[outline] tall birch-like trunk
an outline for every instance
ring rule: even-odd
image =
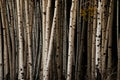
[[[108,45],[108,39],[109,33],[109,29],[111,22],[111,18],[112,20],[111,16],[112,10],[113,0],[110,0],[109,13],[111,15],[108,16],[107,25],[105,37],[104,50],[102,56],[102,78],[105,78],[106,66],[106,53]]]
[[[101,59],[100,61],[101,57],[101,20],[102,22],[101,17],[101,11],[102,13],[101,9],[102,9],[101,5],[102,5],[100,0],[98,2],[97,14],[98,12],[97,17],[97,25],[96,38],[96,58],[95,56],[96,59],[95,64],[96,62],[95,66],[96,65],[97,72],[95,73],[97,78],[98,75],[96,74],[100,73],[101,69],[101,64],[100,66],[101,61],[100,63]]]
[[[50,37],[49,45],[48,52],[48,56],[46,62],[45,70],[45,74],[43,74],[43,80],[49,80],[49,76],[50,64],[52,52],[53,46],[53,40],[55,32],[56,24],[56,20],[58,15],[57,14],[59,4],[59,0],[56,0],[55,3],[54,17],[53,18],[52,27]]]
[[[76,5],[77,1],[76,0],[72,0],[72,3],[70,13],[70,18],[69,31],[69,40],[68,53],[68,58],[67,71],[67,80],[71,80],[72,76],[72,61],[73,63],[72,59],[73,61],[74,49],[74,39],[75,33],[76,19]]]
[[[23,59],[23,41],[22,28],[22,0],[21,1],[19,0],[16,1],[17,5],[17,18],[18,24],[17,22],[18,26],[18,36],[19,44],[18,42],[19,46],[18,59],[19,66],[18,67],[18,79],[23,80],[24,80],[24,72]]]
[[[91,79],[94,80],[95,80],[95,51],[96,53],[95,49],[96,51],[95,47],[96,49],[95,44],[95,40],[96,32],[97,20],[96,22],[97,16],[97,1],[95,0],[94,3],[94,9],[93,22],[93,26],[92,39],[92,59],[91,72]]]
[[[33,80],[33,76],[32,73],[33,75],[32,70],[32,57],[31,44],[31,39],[30,32],[30,28],[29,17],[28,19],[29,12],[28,14],[29,10],[28,12],[29,9],[28,6],[29,8],[28,4],[28,0],[25,0],[25,11],[26,15],[25,13],[26,17],[26,26],[27,32],[27,36],[28,40],[27,38],[28,42],[28,68],[29,76],[29,80]]]
[[[43,32],[42,38],[42,42],[43,40],[42,45],[42,66],[41,66],[43,74],[42,75],[45,75],[45,66],[47,53],[45,50],[45,46],[46,48],[45,44],[46,32],[46,13],[47,15],[46,10],[46,0],[42,0],[42,32],[43,30],[42,34]],[[44,77],[45,76],[43,76],[43,77]]]

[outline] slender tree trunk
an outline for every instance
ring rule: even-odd
[[[3,80],[3,48],[2,49],[3,45],[2,42],[4,42],[2,41],[3,39],[2,39],[2,36],[3,34],[2,34],[2,23],[0,23],[0,80]],[[1,16],[0,16],[0,22],[1,22]],[[0,4],[1,5],[1,4]],[[1,14],[0,15],[1,15]]]
[[[55,3],[55,8],[53,20],[51,32],[50,37],[49,45],[48,52],[48,56],[46,62],[45,70],[45,74],[43,76],[43,80],[49,80],[49,76],[50,64],[52,52],[53,44],[53,40],[55,32],[56,25],[56,21],[58,14],[57,16],[58,7],[60,3],[59,4],[59,0],[56,0]]]
[[[104,50],[103,54],[102,55],[102,78],[104,79],[105,78],[106,66],[106,61],[105,63],[106,59],[106,54],[108,43],[109,30],[111,22],[111,18],[112,20],[111,16],[112,10],[113,0],[110,0],[109,13],[111,15],[108,16],[107,25],[105,37]]]
[[[45,40],[46,36],[45,38],[46,34],[46,30],[45,32],[46,28],[46,0],[42,0],[42,32],[43,30],[42,34],[43,32],[42,41],[43,41],[42,46],[42,64],[41,68],[43,68],[42,71],[43,69],[43,74],[42,75],[46,74],[45,73],[45,67],[44,66],[46,61],[46,57],[45,46]],[[43,55],[43,53],[44,53],[44,54]],[[44,76],[43,75],[43,77],[44,77]]]
[[[63,54],[61,52],[60,50],[61,49],[61,45],[60,45],[61,39],[60,39],[61,38],[61,30],[60,27],[61,27],[60,19],[62,14],[59,13],[60,12],[60,6],[58,7],[58,11],[57,12],[58,15],[57,15],[57,19],[56,19],[56,64],[57,64],[57,75],[58,75],[58,80],[61,80],[62,79],[62,76],[61,76],[61,55]],[[60,5],[60,4],[59,4]]]
[[[6,18],[7,20],[6,15],[6,7],[5,0],[0,0],[0,6],[1,4],[0,8],[1,6],[1,12],[2,22],[3,36],[3,43],[4,47],[3,45],[3,50],[4,64],[4,80],[8,79],[7,78],[8,72],[8,66],[9,68],[8,61],[8,52],[7,39],[7,25]]]
[[[28,40],[27,38],[28,42],[28,67],[29,71],[28,69],[29,75],[29,80],[33,80],[33,76],[32,73],[33,75],[32,66],[32,55],[31,46],[31,42],[30,29],[30,25],[28,15],[29,15],[28,12],[29,9],[28,6],[29,8],[28,4],[28,0],[25,0],[25,6],[26,20],[26,24],[27,32],[27,36]]]
[[[64,0],[64,9],[65,7],[64,12],[64,21],[63,34],[63,74],[66,79],[67,67],[67,26],[68,28],[67,19],[67,0]]]
[[[74,36],[75,32],[76,20],[76,5],[77,1],[76,0],[72,0],[72,3],[70,13],[70,18],[69,31],[69,40],[68,53],[68,59],[67,72],[67,80],[71,80],[72,76],[72,61],[73,63],[72,59],[73,61],[74,49],[74,38],[75,34]]]
[[[18,59],[19,58],[18,60],[19,64],[18,68],[19,66],[18,70],[19,69],[18,75],[18,79],[23,80],[24,80],[24,72],[23,59],[23,41],[22,28],[22,13],[21,15],[22,11],[22,0],[21,1],[20,3],[20,0],[17,0],[16,4],[17,2],[17,17],[18,21],[17,19],[18,23],[17,22],[18,26],[18,33],[19,47]]]
[[[97,70],[95,74],[96,74],[96,76],[97,78],[99,73],[100,75],[101,67],[101,63],[100,65],[101,61],[100,63],[101,59],[100,61],[101,57],[101,53],[100,55],[101,51],[101,20],[102,22],[101,18],[101,14],[102,10],[101,12],[102,8],[101,5],[102,7],[102,5],[100,0],[98,2],[97,14],[98,12],[97,17],[97,25],[96,38],[96,58],[95,56],[96,60],[95,62],[96,64],[95,63],[96,67]]]
[[[97,25],[96,20],[97,14],[96,10],[97,8],[97,4],[96,0],[94,2],[94,11],[93,22],[93,26],[92,39],[92,65],[91,69],[92,67],[91,72],[91,79],[94,80],[95,80],[95,49],[96,51],[95,46],[95,42],[96,28]]]
[[[112,34],[113,32],[112,31],[113,27],[112,29],[113,23],[113,16],[114,6],[114,2],[111,7],[112,10],[111,11],[110,17],[111,16],[109,28],[109,34],[108,47],[108,58],[107,71],[108,75],[107,73],[107,79],[112,80],[113,79],[112,76],[113,72],[112,63]]]
[[[10,0],[9,4],[10,8],[10,14],[11,18],[10,16],[11,24],[10,26],[12,27],[10,34],[11,32],[11,36],[12,48],[12,52],[11,56],[13,56],[12,61],[12,68],[11,73],[10,73],[13,80],[15,80],[15,70],[16,72],[15,67],[16,69],[15,64],[16,60],[15,59],[16,55],[15,57],[15,38],[14,25],[15,25],[14,22],[15,17],[13,13],[15,10],[14,9],[14,5],[13,0]]]
[[[104,52],[104,48],[105,36],[105,29],[106,31],[105,22],[105,0],[100,1],[102,2],[102,22],[101,20],[102,24],[101,23],[102,27],[102,37],[101,44],[102,42],[101,47],[101,58],[100,61],[101,59],[100,63],[101,61],[100,65],[102,66],[102,56]],[[99,71],[102,72],[102,70]]]
[[[119,13],[119,0],[117,0],[117,40],[118,46],[117,44],[118,55],[118,59],[117,72],[117,80],[119,80],[120,78],[120,28],[119,25],[120,27],[119,22],[120,21],[119,18],[120,16],[119,15],[120,11]]]

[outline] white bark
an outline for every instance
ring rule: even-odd
[[[31,40],[30,31],[30,27],[28,15],[29,15],[28,12],[28,8],[29,10],[28,5],[28,0],[25,0],[25,6],[26,20],[26,24],[27,32],[27,36],[28,40],[27,38],[28,42],[28,67],[29,71],[28,69],[29,75],[29,80],[33,80],[32,69],[32,58],[31,45]]]
[[[42,41],[44,42],[42,44],[43,46],[42,46],[42,63],[43,63],[43,66],[44,66],[44,63],[45,63],[45,57],[47,56],[45,54],[43,54],[45,50],[45,36],[46,34],[45,33],[47,32],[45,31],[46,30],[46,7],[45,6],[46,3],[45,3],[45,0],[42,0],[42,31],[43,31]],[[44,68],[44,67],[43,67]],[[43,70],[44,70],[44,69]]]
[[[96,64],[96,69],[97,67],[100,71],[101,68],[100,63],[101,59],[100,61],[101,57],[100,59],[101,55],[100,52],[101,54],[101,47],[100,42],[101,44],[101,8],[102,10],[101,6],[101,2],[99,0],[98,5],[97,12],[98,10],[97,19],[97,25],[96,38],[96,62],[95,60]]]
[[[97,6],[97,1],[95,0],[94,5],[94,14],[93,19],[94,17],[93,22],[93,26],[92,39],[92,60],[91,73],[91,79],[94,80],[95,80],[95,49],[96,51],[95,47],[96,49],[95,43],[96,39],[95,41],[96,29],[97,24],[96,21],[97,23],[96,19],[97,15],[96,17],[97,13],[97,10],[96,12]]]
[[[49,0],[47,1],[47,0],[46,1],[43,1],[43,10],[44,12],[43,12],[43,27],[45,27],[43,28],[44,29],[44,32],[43,33],[44,35],[43,35],[43,39],[45,40],[43,41],[44,43],[43,44],[44,46],[43,46],[43,49],[44,51],[43,51],[44,54],[42,56],[43,57],[43,77],[46,77],[44,75],[46,75],[46,73],[45,73],[46,62],[47,62],[47,55],[48,55],[49,37],[50,37],[50,8],[51,8],[51,0]],[[46,4],[47,4],[47,7],[46,7]],[[46,19],[45,19],[46,18]],[[44,33],[45,33],[45,34]]]
[[[75,34],[74,36],[75,32],[74,34],[75,30],[75,26],[76,22],[75,23],[76,19],[76,0],[72,0],[72,4],[70,14],[70,19],[69,32],[69,41],[68,54],[68,58],[67,71],[67,80],[71,80],[72,72],[72,61],[73,63],[72,59],[73,61],[74,49],[74,38]]]
[[[52,52],[53,46],[53,40],[56,26],[56,22],[57,12],[58,10],[59,0],[56,0],[55,3],[55,8],[53,20],[51,32],[50,37],[49,47],[48,52],[48,56],[46,62],[45,70],[45,74],[43,74],[43,80],[50,80],[47,78],[49,78],[48,74],[49,75],[50,64]]]
[[[17,3],[17,17],[18,21],[17,19],[18,23],[17,22],[18,26],[18,37],[19,43],[18,42],[19,46],[18,60],[19,63],[18,70],[19,68],[18,73],[18,79],[20,80],[24,80],[24,73],[23,60],[23,42],[22,29],[22,20],[21,16],[22,18],[21,11],[22,13],[20,2],[20,0],[17,0],[16,5]]]

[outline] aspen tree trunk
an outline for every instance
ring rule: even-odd
[[[4,44],[3,51],[3,55],[4,59],[3,57],[4,62],[3,60],[4,64],[4,69],[3,67],[4,71],[4,75],[3,73],[4,80],[8,79],[7,78],[8,72],[8,66],[9,68],[8,63],[8,52],[7,39],[7,31],[6,27],[7,29],[6,25],[7,27],[6,18],[7,20],[6,15],[6,9],[5,4],[6,6],[5,1],[6,0],[0,0],[1,13],[2,21],[3,37],[3,46]]]
[[[61,50],[61,44],[60,46],[61,38],[60,40],[61,36],[61,31],[60,26],[61,28],[60,19],[62,14],[60,14],[60,4],[59,4],[57,13],[56,26],[56,58],[57,70],[58,80],[61,80],[62,79],[61,72],[61,53],[60,48]]]
[[[30,25],[28,15],[29,15],[28,12],[29,8],[28,7],[28,0],[25,0],[25,6],[26,20],[26,24],[27,32],[27,36],[28,40],[27,38],[28,42],[28,67],[29,71],[28,69],[29,75],[29,80],[33,80],[32,69],[32,57],[31,46],[31,42],[30,29]]]
[[[16,3],[17,2],[12,0],[13,2],[14,14],[13,13],[14,17],[14,28],[15,34],[14,32],[15,36],[15,73],[18,73],[18,53],[17,55],[18,49],[18,41],[19,43],[18,38],[18,27],[15,26],[18,26],[17,21],[17,5],[15,5]],[[17,75],[18,74],[15,74],[15,80]]]
[[[119,13],[119,7],[120,9],[119,4],[119,0],[117,0],[117,44],[118,42],[117,47],[118,55],[118,59],[117,72],[117,80],[119,80],[120,78],[120,28],[119,25],[120,27],[119,22],[120,21],[119,18],[120,16],[119,15],[120,11]]]
[[[102,9],[101,5],[102,5],[100,0],[98,2],[97,14],[98,12],[97,17],[97,25],[96,38],[96,58],[95,56],[96,60],[95,64],[96,62],[96,67],[99,71],[100,72],[101,71],[101,67],[100,63],[101,59],[100,61],[101,57],[101,53],[100,55],[101,51],[101,20],[102,22],[101,17],[101,11],[102,13],[101,9]],[[97,75],[97,71],[95,74]],[[96,75],[96,77],[97,77],[97,76]]]
[[[45,29],[46,27],[45,32],[45,44],[44,49],[45,47],[44,52],[43,56],[44,55],[43,69],[43,77],[46,77],[44,75],[46,75],[46,71],[45,68],[47,64],[48,50],[49,43],[50,33],[51,26],[50,25],[50,21],[51,23],[50,19],[51,15],[50,17],[51,4],[52,0],[48,0],[47,4],[46,13],[46,25]]]
[[[94,80],[95,80],[95,49],[96,51],[95,46],[95,41],[96,29],[97,23],[96,19],[97,15],[97,1],[95,0],[94,3],[94,9],[93,22],[93,26],[92,39],[92,62],[91,69],[92,67],[91,72],[91,79]]]
[[[83,27],[82,27],[82,18],[81,18],[82,5],[80,5],[80,4],[82,4],[82,0],[78,1],[76,5],[79,4],[79,6],[76,7],[78,8],[77,10],[77,15],[79,15],[79,17],[77,17],[77,36],[78,38],[77,38],[78,43],[77,43],[77,48],[79,48],[77,49],[77,53],[76,53],[76,66],[75,67],[76,69],[75,69],[75,80],[78,80],[80,76],[80,74],[81,72],[80,71],[81,71],[82,53],[83,52],[83,44],[84,42],[83,42],[84,41],[84,31],[85,31],[85,27],[84,24],[83,24]],[[83,23],[84,23],[84,20]],[[79,8],[80,8],[80,9]],[[79,10],[78,9],[79,9]],[[78,12],[79,11],[79,12]],[[80,13],[80,14],[79,13]],[[80,61],[79,61],[80,60]]]
[[[112,29],[113,25],[113,18],[114,6],[114,2],[111,6],[111,10],[112,8],[111,12],[110,16],[111,16],[109,27],[109,31],[108,42],[108,58],[107,71],[108,75],[107,73],[107,79],[112,80],[113,80],[112,77],[111,73],[112,74],[113,74],[112,71],[113,71],[112,64],[112,34],[113,32],[112,31],[113,27]]]
[[[50,18],[51,17],[50,13],[52,0],[48,0],[46,11],[46,30],[44,31],[46,31],[45,35],[46,33],[45,38],[45,49],[44,53],[45,57],[44,56],[45,60],[45,64],[43,65],[46,65],[47,59],[48,55],[47,57],[48,53],[48,47],[49,45],[50,33],[51,26],[50,23],[51,25],[50,21],[51,23]]]
[[[67,26],[68,28],[67,19],[67,0],[64,0],[64,9],[65,7],[64,12],[64,21],[63,34],[63,74],[65,77],[66,79],[67,67]]]
[[[7,27],[6,25],[7,35],[7,39],[8,51],[8,55],[9,59],[8,57],[9,61],[9,74],[10,72],[9,76],[11,77],[6,77],[12,79],[13,79],[13,75],[12,68],[13,70],[12,66],[13,67],[12,63],[13,65],[12,61],[13,63],[12,58],[12,53],[11,40],[11,28],[12,30],[11,23],[10,18],[11,20],[11,18],[9,10],[9,2],[10,1],[6,0],[6,15],[7,15],[6,19],[6,23]]]
[[[42,32],[43,30],[42,34],[43,32],[42,41],[43,41],[42,46],[42,66],[40,67],[44,68],[41,70],[43,70],[43,74],[42,75],[45,75],[45,68],[46,58],[47,52],[45,52],[45,40],[46,36],[45,38],[46,34],[46,30],[45,32],[46,28],[46,0],[42,0]],[[45,76],[43,76],[43,77],[44,77]]]
[[[18,33],[19,47],[18,60],[19,64],[18,69],[19,72],[18,73],[18,79],[20,80],[24,80],[24,74],[23,76],[24,72],[23,61],[23,42],[22,29],[22,13],[21,15],[22,11],[21,13],[22,10],[21,5],[22,7],[22,2],[21,4],[20,0],[18,0],[16,1],[17,5],[17,17],[18,21],[17,19],[18,23],[17,22],[18,26]],[[21,1],[22,1],[23,0],[21,0]]]
[[[69,31],[69,40],[68,53],[68,58],[67,71],[67,80],[71,80],[72,76],[72,61],[73,63],[72,59],[73,61],[74,47],[74,38],[75,34],[74,36],[75,32],[76,18],[76,5],[77,1],[76,0],[72,0],[72,3],[70,13],[70,18]]]
[[[15,26],[14,21],[15,17],[13,13],[14,11],[15,13],[13,0],[10,0],[9,4],[10,10],[10,14],[11,18],[10,16],[11,24],[10,26],[12,27],[11,32],[11,36],[12,48],[12,52],[11,56],[13,57],[12,60],[12,70],[11,71],[13,72],[10,73],[13,80],[15,79],[15,74],[16,72],[15,67],[16,69],[15,64],[16,60],[15,59],[16,55],[15,57],[15,34],[14,30],[15,32],[14,28],[14,24]]]
[[[101,58],[100,61],[101,59],[100,63],[101,61],[100,65],[102,66],[102,56],[104,52],[104,48],[105,36],[105,29],[106,31],[105,22],[105,0],[101,0],[102,4],[102,16],[101,14],[102,18],[102,22],[101,20],[102,24],[101,23],[102,27],[102,34],[101,47]],[[102,71],[103,70],[99,71],[102,72]],[[101,68],[102,70],[102,67]]]
[[[88,22],[87,35],[87,80],[91,80],[91,55],[92,49],[91,51],[92,41],[92,34],[91,36],[92,32],[92,28],[93,24],[92,23],[93,19],[91,18],[93,13],[90,11],[88,13]],[[92,7],[94,6],[90,4],[89,3],[88,10],[90,5],[91,8]],[[91,1],[92,0],[90,0],[90,1]]]
[[[90,30],[91,26],[90,28],[90,23],[88,23],[89,27],[88,25],[87,34],[87,60],[88,58],[87,63],[87,79],[90,80],[91,80],[90,76],[91,78],[91,72],[90,74],[91,70],[91,55],[90,46],[91,48],[90,43],[91,43],[90,38],[91,38],[90,35]],[[89,19],[88,21],[90,21]],[[89,18],[90,18],[90,17],[89,16]]]
[[[59,4],[59,0],[56,0],[55,3],[54,17],[53,18],[52,27],[51,31],[49,44],[48,55],[45,68],[45,74],[43,74],[43,80],[49,80],[49,76],[50,64],[52,52],[53,44],[53,40],[55,32],[56,25],[57,13]]]
[[[106,61],[105,63],[106,59],[106,52],[108,44],[108,38],[109,34],[108,36],[109,32],[109,28],[111,23],[111,18],[112,20],[111,15],[112,10],[113,0],[110,0],[109,13],[108,20],[107,21],[107,25],[105,37],[104,50],[102,56],[102,78],[104,78],[106,70]]]
[[[3,34],[2,34],[2,24],[0,23],[0,80],[3,80],[3,50],[2,50],[3,48],[2,48],[3,47],[3,44],[2,44],[3,41],[2,41],[3,39],[2,39],[2,36]],[[1,16],[0,16],[0,22],[1,22]],[[1,4],[0,4],[1,7]],[[1,15],[1,14],[0,15]]]

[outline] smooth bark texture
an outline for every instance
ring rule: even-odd
[[[70,19],[69,32],[69,42],[68,55],[68,59],[67,72],[67,80],[71,80],[72,74],[72,61],[73,63],[72,59],[74,54],[74,40],[75,32],[75,28],[76,22],[75,24],[76,20],[76,3],[77,1],[76,0],[72,0],[72,4],[70,14]]]
[[[19,58],[18,62],[19,60],[19,67],[18,70],[19,68],[18,79],[23,80],[24,80],[24,74],[23,76],[24,72],[23,59],[23,42],[22,29],[22,13],[21,15],[22,9],[22,0],[21,1],[20,3],[20,0],[17,0],[16,4],[17,2],[17,13],[18,19],[17,17],[18,24],[17,22],[18,26],[18,33],[19,47],[19,53],[18,54]]]
[[[119,36],[120,32],[119,23],[119,1],[117,0],[60,0],[0,0],[0,80],[106,80],[110,79],[111,80],[119,80],[120,70],[120,62],[119,57],[120,59],[119,51],[120,53],[119,46]]]

